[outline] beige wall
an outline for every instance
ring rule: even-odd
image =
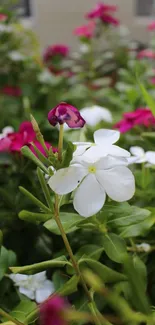
[[[56,43],[65,43],[74,47],[76,46],[77,40],[75,36],[73,36],[72,32],[74,28],[86,22],[84,18],[84,14],[89,10],[96,4],[97,0],[31,0],[33,9],[34,20],[33,21],[34,29],[41,43],[41,46],[44,47],[49,44]],[[141,40],[146,41],[148,37],[146,26],[150,20],[147,18],[139,18],[135,17],[134,12],[135,0],[106,0],[105,2],[109,4],[115,4],[119,6],[118,16],[121,20],[123,24],[128,26],[130,29],[132,34],[132,38]]]

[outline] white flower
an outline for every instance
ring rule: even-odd
[[[133,156],[132,156],[129,158],[128,159],[129,164],[137,163],[138,164],[145,163],[149,163],[149,165],[155,165],[155,152],[153,151],[149,151],[145,152],[144,149],[138,146],[134,146],[130,148],[130,151]]]
[[[42,302],[50,296],[55,290],[52,282],[46,278],[46,272],[44,271],[33,275],[15,274],[13,274],[9,275],[9,278],[14,282],[15,286],[19,287],[19,292],[24,295],[31,299],[31,300],[35,300],[37,303],[41,303]]]
[[[42,83],[51,84],[53,83],[53,79],[51,73],[47,70],[46,69],[40,73],[38,79],[39,77],[39,81]]]
[[[0,24],[0,33],[4,33],[2,32],[9,33],[13,31],[13,30],[12,26],[9,26],[5,24]]]
[[[52,190],[58,194],[63,195],[71,192],[75,190],[74,196],[73,203],[75,209],[80,215],[84,217],[88,217],[93,215],[99,212],[103,206],[106,198],[106,194],[113,200],[118,202],[122,202],[130,199],[134,195],[135,189],[135,184],[134,177],[131,171],[126,167],[128,163],[127,159],[118,157],[106,156],[99,159],[96,159],[94,154],[89,159],[85,153],[81,156],[78,156],[71,164],[68,168],[64,168],[59,170],[49,179],[48,183]]]
[[[130,153],[126,150],[121,148],[113,144],[118,141],[120,136],[120,132],[118,131],[105,129],[101,129],[94,132],[94,142],[96,143],[84,142],[74,142],[74,143],[77,147],[76,151],[74,153],[74,158],[75,160],[77,156],[84,154],[89,158],[94,157],[97,159],[107,155],[109,154],[113,156],[120,157],[130,157]]]
[[[81,115],[85,120],[87,124],[87,125],[91,126],[95,126],[97,124],[102,121],[105,121],[111,123],[112,121],[112,116],[111,112],[107,109],[103,107],[96,105],[95,106],[89,107],[84,108],[80,110],[80,113]]]
[[[13,127],[9,126],[6,127],[2,129],[2,133],[0,135],[0,139],[6,138],[5,137],[9,134],[14,132],[14,131]]]
[[[80,45],[79,49],[81,53],[83,53],[84,54],[89,52],[90,50],[90,46],[86,44],[81,44],[83,45]]]
[[[13,61],[17,61],[15,62],[22,61],[25,59],[25,56],[19,52],[17,51],[11,51],[8,55],[8,57]]]
[[[151,250],[151,246],[147,243],[140,243],[142,244],[137,244],[136,246],[139,251],[145,252],[149,252]]]

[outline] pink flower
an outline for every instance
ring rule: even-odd
[[[6,85],[8,86],[3,87],[1,91],[3,94],[10,96],[17,97],[21,96],[22,92],[20,88],[16,86],[12,86]]]
[[[150,80],[152,85],[155,85],[155,77],[152,77],[151,80]]]
[[[103,14],[101,17],[102,22],[106,24],[111,25],[118,26],[120,24],[119,20],[112,16],[108,14]]]
[[[123,115],[123,119],[114,125],[115,128],[120,129],[118,130],[122,133],[124,133],[131,129],[136,125],[148,127],[151,126],[155,126],[155,118],[149,108],[138,108],[138,109],[132,112],[124,113]]]
[[[74,107],[64,102],[61,102],[61,103],[51,110],[48,114],[48,120],[51,125],[56,126],[56,124],[60,124],[60,125],[65,123],[71,128],[81,128],[84,126],[85,122],[85,121],[80,114],[80,112]]]
[[[0,13],[0,22],[3,22],[7,20],[8,16],[4,14]]]
[[[73,33],[77,36],[86,38],[91,39],[94,35],[96,25],[97,24],[93,21],[85,25],[83,25],[74,29]]]
[[[149,31],[154,31],[155,29],[155,21],[152,21],[147,27]]]
[[[67,322],[62,314],[62,313],[66,307],[66,303],[64,299],[58,296],[53,296],[40,305],[40,325],[67,325]]]
[[[63,44],[56,44],[54,45],[48,46],[47,49],[46,48],[43,58],[44,56],[44,61],[46,62],[50,60],[54,57],[56,56],[67,57],[69,53],[69,47]]]
[[[41,144],[37,141],[35,132],[34,131],[31,122],[27,121],[25,121],[21,123],[21,124],[18,132],[13,132],[9,134],[4,138],[0,140],[0,152],[4,152],[7,151],[11,153],[16,153],[16,152],[20,153],[21,149],[26,144],[37,157],[37,155],[31,143],[33,142],[43,155],[46,156],[45,150],[44,149]],[[47,142],[45,142],[47,149],[48,149],[52,146]],[[56,148],[52,148],[53,152],[56,152],[57,150]]]
[[[101,18],[104,13],[106,13],[110,11],[115,12],[117,10],[117,6],[113,5],[107,5],[103,3],[99,3],[97,4],[96,4],[95,8],[86,14],[86,18],[91,19],[97,18]]]
[[[137,56],[138,59],[149,58],[150,59],[154,59],[155,57],[155,52],[150,49],[147,49],[140,51]]]

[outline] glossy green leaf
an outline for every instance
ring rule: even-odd
[[[86,245],[85,245],[80,248],[75,255],[78,259],[81,258],[85,255],[85,256],[89,256],[91,258],[95,260],[98,260],[100,257],[104,249],[104,247],[100,247],[96,245],[90,244]]]
[[[57,293],[63,296],[66,296],[71,294],[77,291],[77,286],[79,281],[79,277],[78,277],[75,275],[74,275],[60,288],[57,292]]]
[[[154,116],[155,114],[155,101],[153,97],[152,99],[152,97],[146,89],[142,84],[140,84],[140,88],[146,104],[150,109],[152,112]]]
[[[37,199],[34,195],[24,188],[20,186],[19,188],[22,193],[26,196],[37,206],[42,210],[40,211],[44,211],[45,213],[49,213],[50,211],[50,209],[44,205],[41,201]]]
[[[105,250],[105,251],[109,258],[115,262],[121,263],[124,256],[127,252],[126,248],[125,241],[117,235],[112,233],[110,233],[103,236],[103,246]]]
[[[41,168],[44,172],[48,174],[48,170],[44,165],[32,152],[27,146],[23,146],[21,150],[22,154],[27,158],[34,162],[34,164]]]
[[[67,148],[64,154],[62,163],[61,168],[65,168],[69,166],[70,162],[71,161],[73,157],[73,153],[74,153],[76,147],[75,146],[72,142],[68,142],[67,147]]]
[[[24,210],[22,210],[19,214],[19,218],[22,220],[36,224],[42,223],[52,218],[53,216],[51,212],[51,214],[37,213],[32,212]]]
[[[25,322],[26,320],[27,315],[33,311],[37,306],[35,302],[27,299],[25,299],[21,301],[20,302],[10,313],[10,315],[14,317],[16,319],[21,322]]]
[[[45,197],[47,203],[49,208],[51,209],[49,210],[53,211],[54,208],[53,205],[52,199],[50,193],[49,188],[46,182],[45,177],[45,176],[40,168],[37,168],[37,173],[40,184]]]
[[[0,281],[3,278],[4,274],[8,272],[9,267],[10,267],[16,264],[16,256],[14,252],[10,250],[8,250],[3,246],[1,247],[0,260]]]
[[[68,212],[60,212],[60,219],[64,229],[65,233],[69,233],[74,231],[77,230],[77,227],[76,227],[78,224],[83,218],[77,214]],[[58,235],[60,235],[60,232],[57,225],[55,220],[53,219],[48,221],[43,225],[49,230],[49,231]]]
[[[88,268],[88,267],[101,278],[104,283],[114,283],[118,281],[121,281],[126,280],[126,276],[125,275],[115,271],[108,267],[104,265],[97,261],[90,258],[84,258],[79,261],[80,270],[82,268]]]

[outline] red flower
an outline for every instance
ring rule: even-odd
[[[17,97],[21,96],[22,92],[20,88],[16,86],[12,86],[6,85],[8,86],[3,87],[1,91],[3,94],[10,96]]]
[[[124,133],[131,129],[135,126],[138,125],[147,127],[151,126],[155,126],[155,118],[149,108],[140,108],[135,111],[126,113],[123,114],[123,119],[114,125],[115,128],[120,129],[118,130],[122,133]]]
[[[46,48],[43,58],[44,56],[44,61],[46,62],[50,60],[54,57],[56,56],[67,57],[69,53],[69,47],[65,45],[61,44],[57,44],[49,46],[48,45],[47,50]]]
[[[0,140],[0,152],[9,152],[13,153],[18,152],[20,153],[22,147],[25,145],[29,146],[29,147],[34,154],[37,155],[35,152],[35,151],[31,142],[33,142],[42,154],[46,156],[45,150],[44,149],[40,143],[36,140],[36,136],[32,126],[31,122],[27,121],[24,121],[20,126],[18,132],[14,132],[9,134],[4,138]],[[45,142],[47,149],[48,149],[52,146],[47,142]],[[56,148],[52,148],[53,152],[56,152],[57,150]]]
[[[86,14],[86,18],[91,19],[97,18],[101,18],[103,14],[108,12],[110,11],[115,12],[117,10],[117,6],[113,5],[107,5],[103,3],[99,3],[97,4],[96,4],[95,8],[91,10],[91,11]]]
[[[7,20],[8,16],[4,14],[0,13],[0,22],[3,22]]]
[[[94,36],[95,29],[96,25],[94,21],[90,22],[88,24],[80,26],[80,27],[75,28],[75,30],[73,32],[76,36],[83,37],[90,39]]]
[[[66,307],[66,303],[64,299],[58,296],[53,296],[42,304],[40,306],[40,324],[43,325],[67,325],[67,322],[62,314],[63,311]]]
[[[154,31],[155,29],[155,21],[153,21],[147,26],[149,27],[147,27],[149,31]]]
[[[151,59],[155,59],[155,52],[153,50],[149,49],[145,49],[145,50],[140,51],[137,56],[138,59],[148,58]]]
[[[80,114],[80,112],[74,107],[73,106],[66,103],[62,102],[54,108],[48,113],[48,120],[51,125],[56,126],[56,124],[62,124],[66,123],[70,128],[81,128],[84,126],[85,122],[85,121]]]

